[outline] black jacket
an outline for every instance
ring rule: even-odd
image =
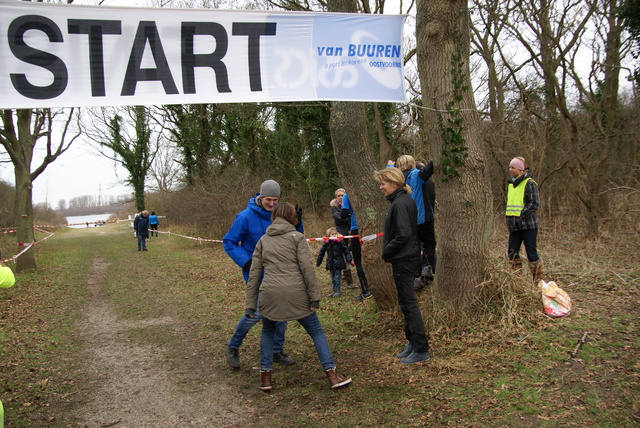
[[[322,245],[316,260],[316,266],[320,266],[326,252],[327,255],[326,268],[328,270],[344,270],[347,268],[347,264],[352,261],[352,256],[346,244],[345,240],[342,239],[338,240],[329,240]]]
[[[382,255],[384,261],[392,263],[396,261],[414,259],[419,258],[419,248],[417,238],[417,209],[415,203],[411,197],[405,192],[403,188],[400,188],[387,197],[391,204],[385,218],[384,237]]]
[[[336,199],[331,201],[332,218],[333,217],[336,228],[339,233],[343,235],[348,235],[351,221],[350,215],[346,218],[342,218],[342,211],[341,206],[339,206]]]
[[[143,237],[148,237],[149,223],[149,218],[141,215],[139,215],[135,217],[134,222],[134,229],[138,235],[142,236]]]

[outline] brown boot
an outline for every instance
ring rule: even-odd
[[[510,262],[512,270],[516,271],[517,270],[522,269],[523,266],[522,259],[518,258],[513,258],[515,259],[510,259]]]
[[[325,371],[331,387],[333,389],[339,388],[346,385],[350,383],[352,379],[351,378],[347,378],[341,375],[336,372],[334,368],[326,370]]]
[[[542,278],[543,273],[541,260],[538,260],[533,262],[529,261],[529,265],[533,278],[534,284],[537,284]]]
[[[271,371],[261,370],[260,373],[261,377],[260,386],[259,388],[264,391],[268,391],[272,389],[271,376],[272,372]]]

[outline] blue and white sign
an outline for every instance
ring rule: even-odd
[[[0,0],[0,109],[51,107],[293,101],[319,100],[405,102],[404,65],[402,47],[404,15],[386,15],[294,12],[228,11],[201,9],[122,8],[21,2]]]

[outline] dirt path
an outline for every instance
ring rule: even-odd
[[[169,366],[164,356],[165,348],[140,343],[128,335],[129,330],[162,325],[168,325],[180,332],[181,327],[170,317],[143,320],[134,322],[120,319],[108,304],[103,288],[103,282],[109,265],[103,258],[95,257],[88,277],[89,305],[84,310],[85,322],[81,323],[79,337],[86,345],[84,359],[88,382],[92,385],[86,405],[79,409],[73,418],[82,427],[107,427],[112,426],[121,428],[158,427],[232,427],[249,425],[248,419],[254,410],[238,403],[238,397],[225,385],[222,375],[214,373],[212,367],[203,367],[210,358],[200,362],[195,354],[191,360]]]

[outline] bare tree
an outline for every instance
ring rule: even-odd
[[[127,171],[129,175],[125,182],[133,187],[136,205],[136,209],[140,210],[144,209],[144,195],[147,175],[156,155],[162,133],[156,133],[151,127],[148,109],[142,106],[131,106],[118,110],[103,108],[92,110],[88,123],[83,124],[84,134],[97,144],[96,149],[105,157],[121,164]]]
[[[33,212],[32,197],[33,181],[53,162],[70,147],[73,142],[80,134],[79,132],[67,139],[73,119],[76,117],[74,109],[63,111],[53,111],[49,109],[21,109],[17,110],[2,110],[2,128],[0,128],[0,142],[9,155],[14,168],[15,184],[15,192],[14,219],[16,230],[16,238],[18,243],[32,243],[35,239],[33,229]],[[35,256],[33,251],[28,251],[17,259],[16,270],[21,271],[36,268]],[[44,155],[38,166],[32,169],[37,143],[43,139],[46,141],[44,145]],[[60,132],[54,137],[54,125],[57,115],[65,115]]]

